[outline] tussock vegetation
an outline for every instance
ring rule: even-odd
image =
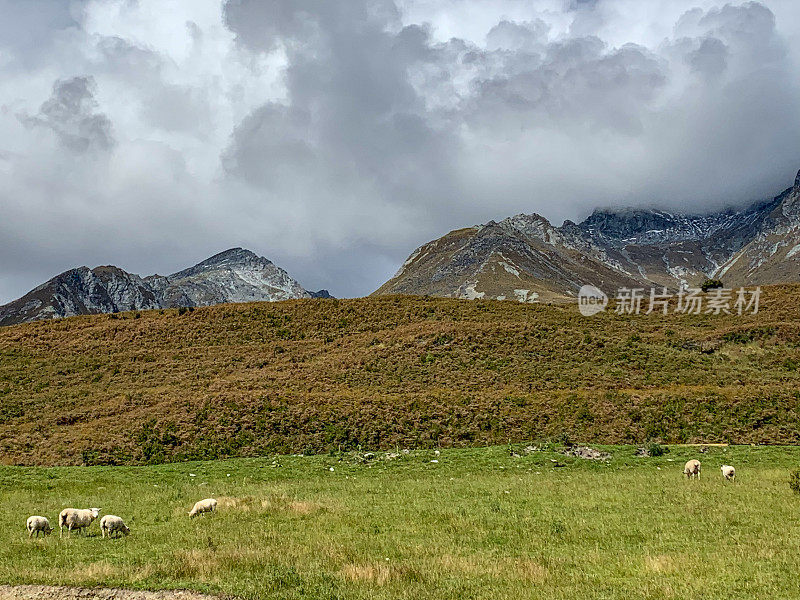
[[[790,443],[799,442],[800,396],[800,286],[766,287],[758,315],[580,315],[574,305],[525,305],[510,301],[473,301],[412,297],[375,297],[351,300],[313,300],[217,306],[188,311],[169,310],[72,318],[0,329],[0,461],[10,464],[139,464],[283,453],[315,453],[366,448],[467,446],[561,437],[578,441],[607,443],[686,442]]]

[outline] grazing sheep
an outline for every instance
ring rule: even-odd
[[[700,480],[701,462],[695,459],[693,459],[688,461],[685,465],[683,473],[689,478],[697,477]]]
[[[727,480],[731,481],[735,481],[735,467],[728,465],[722,465],[721,469],[723,477]]]
[[[29,539],[35,532],[38,539],[40,531],[45,537],[53,532],[54,528],[50,525],[49,521],[46,517],[34,515],[28,518],[26,524],[26,528],[29,533]]]
[[[192,518],[200,514],[208,512],[213,512],[216,508],[217,504],[217,500],[212,498],[206,498],[208,499],[201,500],[195,503],[193,509],[188,513],[191,519]]]
[[[121,533],[126,536],[130,533],[130,529],[128,528],[120,517],[113,515],[105,515],[100,522],[101,535],[104,539],[107,534],[109,538],[114,537]]]
[[[99,516],[100,508],[81,509],[67,508],[62,510],[59,516],[60,537],[63,536],[63,528],[66,526],[70,534],[73,529],[77,529],[83,532],[83,529],[89,526]]]

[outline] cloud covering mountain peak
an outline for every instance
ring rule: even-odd
[[[700,212],[774,196],[775,186],[797,163],[795,143],[800,135],[800,92],[796,83],[800,44],[791,36],[800,8],[786,1],[747,2],[610,0],[530,3],[466,0],[288,0],[52,1],[30,4],[0,0],[6,18],[0,26],[0,185],[0,301],[11,299],[38,281],[73,264],[110,261],[144,272],[168,272],[219,246],[242,245],[273,257],[303,280],[341,295],[364,294],[395,271],[409,249],[452,228],[509,214],[539,212],[552,222],[582,220],[595,205],[651,206]],[[27,26],[36,43],[16,31]]]

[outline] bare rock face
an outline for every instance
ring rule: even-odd
[[[160,308],[160,303],[157,293],[140,277],[111,266],[104,266],[93,269],[81,267],[67,271],[36,288],[21,298],[0,308],[0,326],[36,320],[105,312],[117,312],[129,310]]]
[[[722,278],[726,286],[749,286],[800,280],[800,175],[799,171],[794,185],[773,199],[756,203],[743,210],[727,210],[705,215],[686,214],[644,209],[597,209],[579,225],[567,220],[561,227],[555,227],[539,214],[517,215],[501,221],[454,231],[417,249],[406,261],[395,276],[378,289],[374,294],[423,294],[467,298],[488,298],[526,302],[574,298],[583,284],[591,284],[610,293],[621,287],[665,287],[674,290],[683,285],[697,286],[708,278]]]
[[[0,307],[0,325],[10,325],[25,322],[79,315],[188,306],[203,306],[231,302],[272,301],[315,297],[284,271],[267,259],[240,248],[235,248],[216,255],[192,267],[169,276],[154,275],[144,278],[113,266],[103,266],[92,269],[81,267],[67,271],[46,282],[19,299]]]
[[[311,294],[304,289],[282,269],[267,259],[240,248],[235,248],[216,255],[188,269],[169,276],[163,294],[164,306],[204,306],[227,302],[273,301],[301,298],[310,298]]]

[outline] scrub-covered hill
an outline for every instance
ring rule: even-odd
[[[344,449],[483,445],[489,443],[565,437],[584,442],[637,443],[651,439],[673,442],[795,443],[800,441],[800,319],[800,286],[765,287],[758,315],[618,315],[610,311],[584,318],[574,305],[523,304],[519,302],[388,296],[349,300],[299,300],[86,316],[0,328],[0,461],[11,464],[115,464],[258,455],[268,452],[307,453]]]

